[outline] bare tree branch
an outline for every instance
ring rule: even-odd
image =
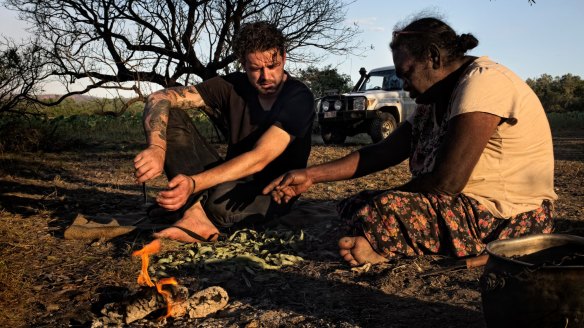
[[[45,70],[45,66],[42,54],[42,50],[36,41],[29,41],[27,45],[20,45],[11,40],[4,39],[0,41],[0,113],[5,112],[29,112],[35,109],[31,104],[30,99],[36,96],[39,91],[39,82],[46,78],[48,75]]]
[[[343,25],[347,2],[330,0],[94,0],[4,0],[6,7],[19,13],[20,17],[29,23],[34,34],[38,36],[43,46],[42,51],[47,58],[45,68],[50,68],[50,76],[60,79],[68,90],[70,84],[78,79],[88,78],[91,82],[85,89],[66,94],[83,93],[96,88],[121,87],[132,81],[148,82],[167,87],[191,83],[218,75],[222,71],[231,71],[236,59],[232,52],[231,41],[243,23],[260,20],[265,20],[276,23],[289,38],[289,60],[299,63],[312,63],[322,58],[311,53],[318,49],[330,54],[352,54],[359,48],[355,37],[359,32],[355,26]]]

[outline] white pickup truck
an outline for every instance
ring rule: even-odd
[[[317,118],[324,144],[342,144],[348,136],[353,136],[360,133],[368,133],[373,142],[378,142],[388,136],[415,108],[415,101],[409,97],[409,92],[403,90],[403,82],[397,77],[393,65],[372,69],[369,73],[362,67],[359,72],[361,76],[350,93],[340,94],[330,94],[318,99],[316,103]]]

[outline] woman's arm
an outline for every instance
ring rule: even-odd
[[[501,122],[502,118],[492,114],[481,112],[473,112],[455,116],[449,121],[448,130],[438,152],[433,171],[413,179],[397,189],[404,191],[455,194],[460,193],[466,185],[471,174],[487,144]]]
[[[364,147],[344,157],[325,163],[309,167],[305,169],[290,171],[274,180],[262,190],[264,194],[272,192],[272,196],[277,202],[288,201],[292,198],[299,195],[307,190],[313,184],[317,183],[343,180],[360,177],[398,164],[407,158],[409,154],[411,133],[411,125],[408,123],[404,123],[397,128],[389,137],[378,143]]]

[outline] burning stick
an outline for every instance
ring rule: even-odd
[[[169,286],[168,292],[172,301],[172,306],[171,317],[187,317],[192,319],[199,318],[203,318],[224,308],[228,302],[228,297],[227,293],[223,288],[216,286],[212,286],[197,292],[190,296],[187,288],[179,285],[166,285]],[[132,300],[122,309],[118,309],[122,314],[124,322],[128,324],[144,318],[153,312],[163,308],[168,305],[154,289],[147,289],[134,296]],[[114,318],[116,314],[108,314]],[[164,315],[161,319],[165,318]]]
[[[132,253],[133,256],[140,256],[142,261],[141,271],[137,280],[138,284],[156,288],[159,294],[162,295],[167,305],[167,312],[163,319],[172,316],[173,307],[172,294],[168,291],[163,290],[163,286],[168,285],[178,285],[177,281],[174,277],[162,279],[154,284],[151,279],[148,272],[149,258],[150,255],[160,252],[161,248],[161,243],[160,239],[156,239],[141,249]]]
[[[141,319],[153,312],[162,309],[166,306],[168,312],[169,302],[155,288],[150,288],[148,289],[142,289],[137,293],[130,297],[127,304],[118,308],[117,310],[121,315],[125,323],[128,324]],[[174,285],[168,285],[168,290],[164,290],[172,300],[173,305],[179,304],[188,299],[188,291],[185,287]],[[166,318],[168,316],[162,316],[160,319]],[[110,313],[105,313],[106,315],[110,315]]]
[[[178,285],[178,284],[177,280],[173,277],[169,278],[165,278],[156,283],[156,288],[158,292],[158,293],[162,295],[167,305],[167,312],[164,318],[167,318],[173,315],[173,304],[172,293],[168,291],[163,290],[163,286],[166,285]]]
[[[162,279],[154,284],[151,279],[148,272],[149,256],[152,254],[158,253],[161,249],[161,243],[159,239],[156,239],[141,249],[132,253],[133,256],[140,256],[142,261],[141,270],[137,280],[138,284],[142,285],[146,285],[150,287],[155,287],[159,294],[163,296],[167,306],[167,313],[162,319],[172,316],[173,306],[172,295],[170,292],[163,290],[163,285],[179,285],[175,278],[168,278]]]

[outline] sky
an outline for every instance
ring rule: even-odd
[[[530,5],[528,0],[384,0],[357,0],[347,7],[346,20],[338,24],[357,24],[362,32],[359,36],[364,52],[363,56],[329,56],[323,63],[337,68],[338,72],[350,76],[353,82],[358,80],[360,67],[364,67],[368,70],[382,66],[393,65],[389,44],[392,30],[396,23],[401,22],[424,10],[430,10],[438,14],[458,33],[472,33],[479,41],[479,45],[468,54],[478,56],[486,56],[508,67],[524,79],[538,77],[542,75],[560,76],[570,73],[584,78],[584,0],[536,0],[536,4]],[[0,34],[17,39],[25,35],[25,24],[17,19],[17,14],[0,7]],[[47,93],[59,93],[59,89],[50,89]]]
[[[348,7],[347,17],[350,22],[356,22],[363,32],[361,36],[365,47],[373,45],[374,49],[369,51],[362,57],[338,58],[329,58],[327,62],[338,68],[339,72],[350,75],[354,82],[359,78],[358,71],[360,67],[371,68],[393,64],[388,45],[391,39],[391,33],[396,23],[401,22],[424,10],[432,10],[438,13],[458,34],[471,33],[479,40],[479,45],[470,51],[469,55],[486,56],[510,68],[523,79],[536,78],[544,74],[559,76],[569,73],[584,77],[584,0],[536,0],[536,4],[530,5],[527,0],[411,0],[405,1],[359,0]]]

